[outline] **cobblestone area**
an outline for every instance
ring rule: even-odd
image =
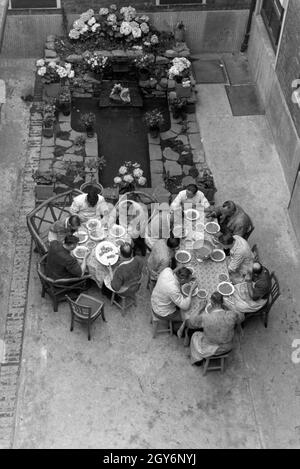
[[[19,221],[17,227],[15,253],[13,264],[12,280],[9,295],[9,302],[5,328],[3,354],[0,371],[0,449],[10,448],[12,444],[16,411],[18,382],[20,371],[27,302],[27,295],[31,254],[31,239],[26,222],[26,214],[33,209],[35,204],[34,193],[34,182],[32,178],[32,170],[37,169],[40,158],[41,148],[42,114],[41,88],[36,85],[35,94],[35,100],[31,108],[29,135],[25,169],[23,174],[21,202],[19,214]]]

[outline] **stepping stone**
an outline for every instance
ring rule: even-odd
[[[183,145],[189,145],[189,143],[188,139],[186,135],[180,135],[177,139],[176,137],[176,142],[182,142]]]
[[[70,140],[64,140],[57,138],[56,141],[56,145],[66,148],[70,148],[73,144]]]
[[[53,163],[53,159],[48,159],[50,160],[40,160],[38,169],[39,169],[40,172],[46,172],[51,170],[52,164]]]
[[[162,173],[155,173],[151,174],[151,186],[152,188],[156,188],[159,184],[160,185],[164,184],[163,176]]]
[[[187,130],[189,134],[192,134],[199,133],[199,127],[197,123],[198,122],[192,121],[194,122],[189,122],[188,120],[187,126]]]
[[[176,162],[171,161],[167,161],[164,163],[165,169],[165,171],[168,172],[171,177],[174,176],[178,176],[182,175],[182,173],[181,166]]]
[[[71,131],[71,127],[70,122],[66,121],[64,122],[60,122],[59,124],[60,130],[66,132],[64,131],[69,132]],[[67,115],[66,117],[68,117]]]
[[[182,170],[183,170],[183,174],[184,172],[187,176],[189,173],[189,171],[191,167],[190,165],[183,165]]]
[[[196,150],[198,151],[193,151],[193,159],[194,163],[204,163],[205,161],[205,154],[204,150]]]
[[[171,149],[172,148],[166,147],[163,152],[164,157],[168,160],[175,161],[177,162],[178,158],[179,158],[179,154]]]
[[[70,154],[68,153],[64,155],[62,161],[67,162],[65,161],[78,162],[83,162],[83,156],[74,154]]]
[[[53,147],[55,145],[54,140],[54,136],[50,138],[44,138],[43,136],[42,141],[42,147]]]
[[[95,138],[87,138],[85,145],[85,148],[86,156],[95,157],[99,156],[98,155],[98,142],[97,137],[93,137]]]
[[[161,139],[165,140],[170,138],[174,138],[176,135],[176,133],[171,130],[167,130],[169,131],[163,132],[160,133]]]
[[[189,135],[189,140],[191,148],[198,151],[201,151],[203,147],[201,140],[199,137],[199,134],[193,134]]]
[[[157,138],[153,138],[148,132],[148,142],[149,146],[151,144],[155,144],[160,145],[160,139],[159,135]]]

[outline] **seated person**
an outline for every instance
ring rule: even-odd
[[[81,224],[80,218],[76,215],[72,215],[64,219],[56,220],[50,228],[48,235],[48,241],[50,242],[55,240],[63,242],[67,235],[72,235],[77,231]]]
[[[79,238],[73,235],[67,235],[65,238],[63,243],[59,241],[52,241],[51,240],[47,257],[46,270],[46,275],[52,279],[56,280],[83,276],[86,269],[86,261],[90,251],[87,251],[81,265],[79,263],[77,259],[71,255],[71,251],[73,251],[77,245]]]
[[[129,243],[124,243],[120,248],[120,262],[111,275],[111,280],[110,285],[112,290],[118,293],[122,293],[123,294],[126,290],[126,296],[131,296],[137,291],[138,287],[137,285],[141,279],[142,275],[143,266],[144,264],[142,258],[138,256],[133,257],[133,249]]]
[[[171,238],[167,239],[163,239],[157,240],[152,249],[147,262],[150,280],[149,283],[150,292],[152,292],[158,277],[161,272],[167,267],[172,267],[172,259],[174,259],[175,250],[179,247],[180,243],[180,239],[176,238]]]
[[[160,204],[159,210],[154,213],[148,223],[145,230],[145,242],[148,248],[151,250],[156,242],[160,239],[168,239],[170,236],[170,209],[168,204]]]
[[[90,186],[87,192],[79,195],[75,197],[71,206],[70,211],[71,215],[78,215],[81,221],[81,222],[85,222],[92,218],[108,217],[108,207],[105,201],[104,197],[99,194],[97,188]]]
[[[196,332],[192,335],[190,347],[192,364],[201,364],[202,360],[211,356],[225,353],[230,351],[233,346],[234,330],[236,325],[240,324],[244,318],[244,314],[232,311],[226,311],[223,306],[223,297],[220,293],[216,291],[211,296],[210,300],[212,307],[209,313],[205,311],[202,315],[202,324],[203,332],[200,331]]]
[[[141,255],[146,256],[146,247],[144,239],[146,224],[147,226],[148,214],[148,210],[140,201],[138,194],[132,193],[120,200],[116,207],[114,207],[109,216],[109,224],[111,225],[117,222],[126,229],[128,234],[132,239],[133,242],[134,256],[139,249]]]
[[[226,201],[221,207],[217,207],[208,212],[208,216],[212,218],[217,218],[221,228],[221,233],[220,240],[224,245],[226,242],[230,236],[237,235],[244,237],[246,236],[248,232],[252,229],[253,225],[251,219],[243,209],[232,201]]]
[[[198,205],[198,204],[202,205],[205,209],[209,209],[210,205],[203,193],[199,190],[195,184],[189,184],[185,190],[180,191],[171,204],[171,212],[174,212],[174,210],[181,208],[183,209],[185,203],[189,203],[194,205]]]
[[[254,260],[254,256],[249,245],[247,241],[240,236],[236,235],[228,239],[228,247],[230,247],[230,258],[228,264],[228,270],[232,283],[236,284],[244,281],[246,275],[252,272],[253,264]]]
[[[181,290],[182,285],[191,281],[192,276],[190,270],[185,267],[179,267],[172,271],[171,267],[166,267],[159,275],[155,286],[151,295],[151,304],[154,315],[161,319],[171,320],[180,322],[184,320],[184,311],[190,309],[192,294],[197,285],[196,282],[193,283],[188,296],[184,296]]]
[[[271,289],[271,278],[268,269],[260,264],[259,262],[254,262],[252,273],[245,277],[245,282],[235,285],[235,291],[231,296],[224,298],[224,303],[228,309],[230,309],[244,313],[252,313],[260,310],[267,302]]]

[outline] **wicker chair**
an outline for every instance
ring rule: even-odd
[[[76,189],[73,189],[54,196],[39,205],[27,215],[27,225],[30,232],[35,243],[36,249],[42,256],[48,252],[48,234],[50,226],[56,221],[64,217],[69,215],[69,209],[74,197],[82,193],[82,192]]]
[[[64,279],[54,280],[48,277],[45,272],[45,268],[47,259],[47,254],[45,254],[37,265],[37,271],[42,285],[42,289],[41,296],[45,297],[46,292],[52,300],[54,312],[58,312],[58,303],[66,300],[66,295],[68,292],[69,296],[71,292],[76,292],[77,297],[80,292],[85,291],[89,288],[91,280],[91,275],[85,275],[81,277],[77,277]]]

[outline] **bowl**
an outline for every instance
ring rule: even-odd
[[[192,285],[192,282],[190,282],[185,284],[181,286],[182,293],[186,296],[188,296],[190,289]],[[192,294],[192,296],[196,296],[198,292],[198,288],[197,286]]]
[[[211,259],[215,262],[220,262],[224,261],[224,260],[226,256],[224,251],[220,249],[214,249],[210,254]]]
[[[218,278],[220,282],[224,282],[229,281],[229,277],[228,274],[224,273],[220,273],[222,274],[219,274]]]
[[[208,303],[205,308],[205,312],[208,313],[210,313],[212,309],[212,307],[211,303]]]
[[[209,234],[213,235],[219,232],[220,230],[220,225],[216,222],[212,221],[205,223],[205,231]]]
[[[201,299],[206,299],[208,295],[208,292],[204,289],[202,288],[201,290],[200,288],[197,294],[197,296]]]
[[[176,252],[175,257],[176,261],[183,264],[186,263],[188,263],[191,259],[191,255],[188,251],[182,250],[180,250]]]
[[[228,281],[224,281],[219,284],[217,288],[217,291],[224,296],[229,296],[233,294],[234,292],[234,286],[230,283]]]
[[[203,260],[208,258],[213,250],[213,246],[211,243],[206,240],[204,242],[200,241],[195,241],[193,244],[193,249],[195,250],[195,254],[197,258]]]

